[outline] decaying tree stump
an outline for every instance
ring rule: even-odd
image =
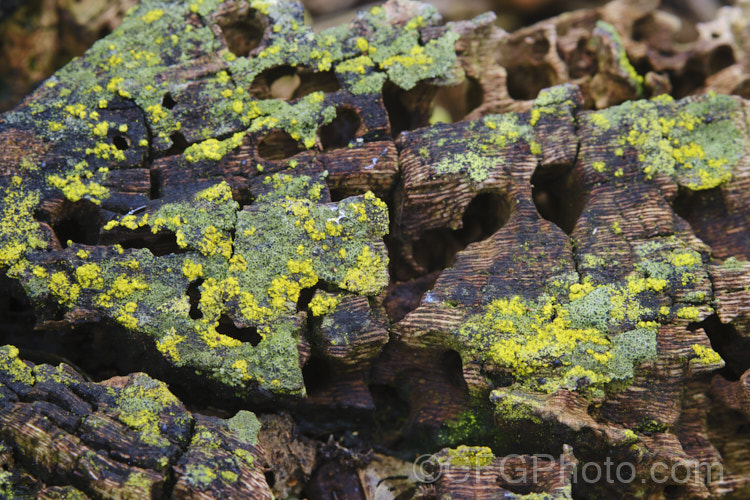
[[[148,0],[135,7],[118,29],[56,74],[0,121],[0,255],[5,300],[0,358],[0,487],[6,496],[49,498],[267,498],[276,497],[341,498],[710,498],[749,492],[747,359],[750,322],[750,159],[748,155],[747,32],[739,7],[724,11],[714,25],[700,26],[698,39],[673,51],[674,20],[652,5],[617,0],[600,9],[570,13],[511,34],[493,26],[493,15],[443,25],[433,7],[405,0],[391,1],[361,14],[348,25],[313,34],[296,2],[198,0],[184,5]],[[445,106],[456,122],[429,124],[436,101]]]

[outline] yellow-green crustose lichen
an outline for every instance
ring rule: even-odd
[[[315,33],[304,22],[302,5],[291,1],[249,3],[272,29],[266,31],[263,47],[247,55],[231,53],[213,25],[221,23],[217,0],[168,3],[157,0],[145,0],[132,9],[113,34],[95,43],[85,56],[71,62],[41,86],[34,97],[6,117],[10,127],[33,128],[60,150],[65,160],[48,165],[36,174],[71,201],[86,199],[98,204],[109,196],[106,180],[110,170],[141,165],[151,151],[166,151],[173,143],[173,134],[183,134],[190,145],[182,157],[188,162],[217,161],[240,144],[245,133],[284,130],[303,148],[315,147],[318,128],[334,119],[337,113],[324,92],[313,92],[292,101],[254,97],[249,90],[264,71],[281,66],[312,67],[316,72],[336,71],[343,87],[354,93],[378,93],[386,79],[407,90],[421,80],[440,78],[449,83],[463,79],[453,45],[459,35],[448,26],[443,34],[422,44],[420,29],[434,27],[441,21],[434,7],[420,6],[412,19],[391,19],[386,9],[376,7],[360,14],[353,24]],[[211,60],[212,71],[196,80],[189,89],[175,83],[174,70],[201,59]],[[355,63],[363,57],[371,61],[369,65]],[[196,103],[210,103],[210,108],[202,109]],[[348,71],[365,65],[368,71]],[[352,33],[363,34],[353,39]]]
[[[447,126],[436,126],[425,133],[424,140],[434,140],[441,149],[441,158],[429,158],[429,151],[425,148],[419,152],[425,160],[433,162],[435,174],[444,175],[462,173],[473,183],[478,184],[488,180],[493,173],[497,175],[507,165],[505,149],[515,147],[529,147],[528,151],[535,155],[542,154],[542,142],[556,142],[559,125],[553,130],[539,130],[544,116],[565,117],[572,124],[572,112],[576,106],[575,87],[568,85],[561,85],[542,90],[528,113],[508,113],[497,115],[489,115],[469,123],[468,132],[452,137]],[[451,152],[454,147],[457,153]]]
[[[673,177],[678,184],[693,190],[711,189],[728,181],[733,176],[733,168],[743,154],[743,133],[738,127],[742,114],[739,101],[729,96],[708,94],[704,96],[675,101],[669,96],[663,96],[650,100],[632,101],[585,116],[595,135],[616,135],[619,146],[615,151],[615,155],[624,156],[627,149],[633,149],[636,154],[627,158],[649,179],[656,175]]]
[[[239,211],[228,184],[221,182],[196,193],[191,201],[167,203],[141,216],[130,215],[108,222],[103,230],[149,228],[153,232],[172,232],[183,253],[156,257],[145,249],[122,250],[113,247],[97,249],[97,263],[89,261],[94,250],[84,251],[75,243],[66,252],[66,259],[52,270],[38,264],[33,258],[16,271],[31,298],[39,302],[48,298],[67,308],[80,307],[101,311],[127,329],[153,337],[159,350],[176,366],[190,366],[227,385],[241,388],[250,381],[272,392],[299,394],[304,390],[298,360],[297,337],[300,326],[296,308],[301,291],[324,281],[351,293],[369,295],[378,294],[388,283],[386,251],[381,239],[388,227],[387,206],[371,193],[327,205],[317,204],[309,198],[318,196],[325,187],[320,180],[308,177],[273,176],[268,184],[269,191],[257,199],[251,210]],[[239,326],[255,326],[263,340],[255,346],[216,331],[222,316],[228,316]],[[201,279],[199,307],[202,317],[192,319],[186,289]],[[311,314],[324,315],[335,309],[335,301],[325,300],[312,303]]]
[[[554,279],[547,292],[532,298],[517,296],[497,298],[488,303],[480,313],[470,316],[453,338],[456,342],[454,347],[464,356],[482,361],[486,370],[504,373],[515,378],[514,388],[552,393],[561,388],[576,390],[605,387],[616,381],[626,381],[633,377],[637,365],[656,356],[656,336],[659,325],[681,320],[695,321],[711,312],[706,293],[687,291],[707,286],[709,282],[702,255],[671,236],[636,246],[635,251],[639,258],[632,273],[623,281],[614,283],[603,281],[598,283],[587,278],[580,282],[572,281],[569,277]],[[708,348],[695,353],[701,359],[715,359],[719,356]]]
[[[606,36],[614,45],[616,52],[617,62],[619,66],[626,75],[629,81],[635,88],[638,96],[641,97],[643,93],[643,77],[639,75],[631,63],[628,57],[620,35],[614,27],[610,24],[601,20],[597,22],[594,32],[594,36]]]

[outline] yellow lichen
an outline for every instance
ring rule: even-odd
[[[697,357],[696,361],[701,364],[710,365],[716,364],[723,363],[721,356],[715,351],[711,348],[700,344],[693,344],[692,348]]]
[[[183,274],[191,281],[193,281],[203,276],[203,269],[202,264],[193,262],[190,258],[184,260],[182,270]]]
[[[313,316],[321,316],[329,313],[335,310],[339,302],[339,296],[322,293],[316,293],[309,304],[309,308]]]

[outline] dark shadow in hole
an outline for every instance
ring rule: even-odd
[[[515,377],[510,372],[494,371],[486,371],[482,370],[481,372],[485,379],[489,380],[494,388],[501,387],[509,387],[513,385],[516,381]]]
[[[176,104],[176,102],[173,98],[171,94],[169,92],[164,95],[162,102],[162,106],[167,109],[173,109]]]
[[[247,6],[243,6],[220,18],[219,17],[218,22],[227,44],[228,48],[234,55],[244,57],[259,45],[262,40],[266,25],[264,19],[260,13],[254,9]]]
[[[462,227],[456,230],[452,230],[445,228],[435,229],[426,231],[413,245],[413,252],[415,260],[427,273],[444,269],[452,265],[455,255],[471,243],[483,240],[492,235],[506,223],[510,215],[510,206],[504,194],[494,191],[487,191],[477,194],[464,211]]]
[[[688,496],[688,490],[686,486],[682,485],[665,485],[663,492],[665,500],[681,499]],[[678,467],[674,472],[677,479],[687,481],[689,478],[685,476],[690,473],[688,470],[683,468],[681,472]]]
[[[264,472],[264,476],[267,484],[269,488],[273,488],[275,485],[276,481],[275,477],[275,473],[271,470],[267,470],[265,471]]]
[[[169,148],[163,154],[167,156],[182,154],[189,145],[189,143],[181,132],[175,132],[170,135],[171,144]]]
[[[189,284],[186,290],[186,294],[188,297],[190,306],[189,313],[189,317],[193,319],[199,319],[203,317],[203,313],[200,309],[200,300],[201,296],[200,287],[204,280],[202,279],[197,279]]]
[[[89,245],[96,245],[99,240],[100,227],[102,223],[100,207],[87,200],[72,202],[66,200],[54,209],[54,213],[46,212],[36,212],[35,217],[39,220],[50,224],[62,247],[66,249],[68,241]]]
[[[254,347],[258,345],[261,342],[262,338],[255,327],[237,327],[232,319],[227,314],[222,314],[219,319],[219,324],[216,328],[217,332],[245,343],[249,343]]]
[[[129,143],[127,139],[123,136],[119,135],[113,137],[113,145],[119,150],[123,151],[128,149],[129,147]]]
[[[297,68],[289,65],[282,65],[269,68],[263,71],[255,77],[249,89],[250,94],[257,99],[281,98],[287,100],[291,99],[294,94],[299,88],[301,80],[297,73]]]
[[[417,84],[413,89],[406,91],[387,80],[383,87],[383,101],[388,115],[392,137],[396,138],[401,132],[413,130],[417,128],[427,126],[429,121],[432,103],[437,90],[435,86],[424,83]]]
[[[483,102],[484,96],[484,92],[478,80],[472,77],[468,76],[458,85],[448,87],[444,86],[437,89],[433,104],[441,107],[447,111],[450,115],[453,123],[463,120],[469,113],[480,106]]]
[[[723,324],[717,315],[713,314],[702,321],[702,322],[691,325],[691,328],[703,328],[711,343],[712,348],[720,355],[725,362],[725,367],[721,369],[718,373],[728,380],[734,381],[738,380],[743,373],[750,368],[750,339],[739,334],[735,328],[731,325]]]
[[[377,440],[385,446],[392,449],[397,448],[403,438],[401,431],[408,423],[411,411],[408,399],[395,388],[389,385],[383,384],[371,384],[368,388],[375,405],[375,417],[377,425]]]
[[[712,50],[712,52],[707,56],[708,66],[708,75],[712,75],[735,63],[735,58],[731,46],[727,45],[720,45]]]
[[[441,355],[440,365],[444,370],[446,378],[450,384],[458,388],[464,389],[468,391],[468,386],[464,378],[462,360],[460,354],[454,350],[449,350]]]
[[[354,109],[346,107],[336,109],[337,116],[331,123],[322,126],[318,129],[318,133],[323,150],[345,147],[349,145],[356,137],[357,132],[361,125],[362,121]]]
[[[53,363],[66,362],[82,371],[83,375],[97,381],[120,375],[126,375],[135,371],[143,371],[148,365],[150,355],[141,339],[136,339],[120,325],[110,320],[104,319],[95,323],[86,323],[72,327],[68,326],[58,327],[52,330],[41,328],[35,331],[33,335],[28,335],[28,331],[19,336],[9,335],[4,337],[3,342],[15,345],[28,357],[40,362]]]
[[[132,230],[121,228],[116,228],[110,231],[106,231],[101,234],[101,244],[106,245],[120,244],[125,249],[147,249],[155,256],[161,256],[171,254],[178,254],[190,251],[186,248],[182,248],[178,245],[175,233],[167,230],[161,230],[155,234],[147,227]]]
[[[334,71],[315,72],[303,67],[286,65],[267,68],[255,77],[249,89],[250,94],[257,99],[264,99],[277,98],[287,100],[299,99],[313,92],[321,91],[327,93],[335,92],[342,89]]]
[[[695,191],[681,186],[673,203],[674,212],[687,221],[700,239],[711,247],[713,256],[722,259],[734,256],[738,258],[750,259],[750,228],[745,226],[743,215],[729,212],[720,187],[706,190]],[[737,230],[737,226],[742,226],[742,230]]]
[[[20,283],[16,280],[7,277],[4,273],[0,273],[0,332],[2,332],[2,338],[0,345],[7,343],[9,336],[26,335],[32,330],[35,322],[35,317],[34,310],[26,293]]]
[[[161,177],[161,173],[157,170],[152,168],[149,173],[150,181],[149,198],[152,200],[157,199],[161,197],[161,184],[162,180]]]
[[[387,289],[386,296],[383,302],[387,315],[391,322],[396,322],[401,320],[410,312],[416,309],[419,305],[424,294],[433,287],[441,271],[436,271],[410,280],[395,282]],[[391,275],[401,274],[401,270],[391,271]],[[394,259],[391,259],[391,263],[394,264]]]
[[[168,231],[161,231],[155,234],[151,233],[147,229],[142,238],[138,238],[124,239],[120,244],[124,249],[139,248],[148,248],[154,256],[160,256],[172,254],[186,253],[188,249],[180,247],[177,243],[176,235]]]
[[[332,202],[337,202],[349,197],[360,195],[364,194],[367,191],[352,189],[348,189],[341,188],[337,189],[329,189]]]
[[[332,371],[329,362],[320,356],[313,354],[304,365],[302,369],[302,373],[305,386],[308,396],[312,396],[321,392],[329,385],[332,379]]]
[[[535,99],[541,90],[549,87],[554,84],[553,79],[554,70],[545,63],[538,64],[520,64],[510,67],[506,67],[507,73],[507,79],[506,84],[508,93],[511,98],[519,100],[528,100]]]
[[[542,217],[558,226],[567,234],[571,234],[586,205],[587,197],[579,170],[562,165],[558,165],[536,169],[531,179],[533,199],[538,212]]]
[[[672,95],[676,98],[680,98],[688,96],[703,85],[706,77],[706,68],[701,54],[695,54],[685,62],[681,71],[677,73],[670,71],[669,78],[673,86]]]
[[[315,292],[319,288],[316,286],[305,288],[300,291],[296,307],[297,312],[303,311],[307,311],[308,306],[313,297]]]
[[[292,138],[290,134],[284,131],[276,130],[267,134],[258,144],[258,155],[265,160],[282,160],[290,157],[300,152],[300,147],[298,142]]]
[[[314,92],[321,91],[327,93],[335,92],[342,89],[334,71],[315,72],[309,71],[299,71],[300,82],[298,87],[294,92],[292,98],[297,99]]]
[[[559,57],[565,61],[567,65],[570,78],[573,79],[581,78],[595,73],[597,68],[597,60],[596,55],[592,52],[588,46],[588,38],[582,38],[577,41],[576,49],[566,54],[564,54],[558,45],[558,51]]]

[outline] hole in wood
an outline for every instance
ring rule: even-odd
[[[189,317],[193,319],[199,319],[203,317],[203,313],[200,309],[200,300],[201,296],[200,287],[204,280],[202,279],[197,279],[189,284],[186,290],[186,294],[188,297],[190,306],[189,313]]]
[[[276,130],[267,134],[258,144],[258,155],[265,160],[282,160],[290,157],[300,152],[300,147],[297,141],[292,138],[291,135],[284,131]]]
[[[571,234],[586,204],[586,195],[579,170],[562,165],[537,168],[531,179],[533,199],[538,212],[542,217],[558,226],[567,234]]]
[[[685,498],[689,496],[689,491],[687,487],[683,485],[676,485],[673,484],[665,486],[663,491],[665,500],[675,500]],[[678,480],[687,482],[690,478],[692,472],[683,464],[676,463],[671,475]]]
[[[126,150],[129,148],[129,144],[127,140],[124,136],[118,135],[113,137],[113,145],[119,150],[124,151],[122,150]]]
[[[464,211],[461,228],[456,230],[443,228],[426,231],[414,244],[413,249],[415,261],[427,272],[431,272],[444,269],[452,265],[456,254],[471,243],[486,239],[502,227],[510,217],[510,206],[504,194],[496,191],[487,191],[477,194]]]
[[[670,74],[670,78],[673,88],[672,94],[676,99],[688,96],[702,86],[706,77],[706,67],[703,54],[695,54],[687,60],[681,70]]]
[[[124,249],[139,249],[143,248],[147,249],[155,256],[185,253],[188,249],[180,247],[177,243],[176,235],[172,232],[167,230],[162,230],[155,234],[150,231],[150,228],[145,227],[132,230],[120,227],[107,231],[101,232],[101,244],[106,245],[120,244]]]
[[[720,187],[706,190],[695,191],[681,186],[673,203],[673,207],[676,213],[688,222],[698,237],[704,242],[710,246],[714,257],[723,259],[733,256],[746,260],[750,258],[750,229],[743,214],[729,211]]]
[[[323,150],[345,147],[349,145],[356,137],[357,132],[361,125],[362,121],[354,109],[343,107],[336,110],[336,118],[330,123],[319,128],[318,133]]]
[[[294,92],[292,98],[297,99],[314,92],[321,91],[327,93],[336,92],[342,88],[334,72],[330,71],[321,72],[301,71],[299,74],[300,82],[298,87]]]
[[[733,49],[728,45],[720,45],[712,50],[708,57],[708,75],[714,74],[734,64],[735,60]]]
[[[710,341],[712,348],[725,360],[725,367],[718,371],[726,380],[737,381],[743,373],[750,368],[750,338],[740,335],[738,331],[731,325],[722,323],[717,315],[713,314],[694,326],[703,329]]]
[[[176,102],[173,98],[171,94],[172,93],[167,92],[163,97],[162,102],[162,106],[167,109],[173,109],[176,104]]]
[[[459,388],[464,388],[468,390],[468,387],[463,376],[463,368],[461,356],[456,350],[448,350],[442,355],[440,363],[444,370],[446,378],[449,382],[452,385]]]
[[[507,73],[507,78],[506,83],[509,96],[514,99],[521,100],[528,100],[535,99],[541,90],[554,84],[553,79],[554,69],[545,63],[535,64],[522,63],[515,65],[506,67]]]
[[[281,98],[279,99],[290,100],[302,82],[300,78],[297,74],[297,68],[288,65],[284,65],[266,69],[256,76],[249,89],[250,94],[254,97],[258,99]]]
[[[266,25],[262,16],[259,12],[247,6],[243,6],[218,19],[218,23],[227,45],[230,52],[237,56],[245,57],[254,49],[259,45],[262,40]]]
[[[401,439],[400,430],[408,423],[410,412],[410,404],[404,397],[404,392],[385,384],[373,384],[368,386],[369,391],[375,404],[375,416],[382,435],[381,439],[387,445],[395,447]]]
[[[184,135],[180,132],[175,132],[170,135],[171,144],[170,147],[166,150],[164,154],[168,156],[182,154],[189,145],[188,141],[185,139]]]
[[[315,292],[318,288],[317,286],[305,288],[300,291],[296,307],[297,312],[303,311],[307,311],[308,306],[313,297]]]
[[[64,201],[36,214],[37,219],[49,223],[63,248],[68,246],[68,241],[90,245],[98,244],[100,227],[102,223],[100,209],[97,205],[87,200],[81,200],[76,202]]]
[[[410,280],[395,282],[389,287],[383,304],[389,319],[393,322],[401,321],[408,313],[416,309],[419,305],[424,294],[433,287],[440,273],[437,271]],[[399,276],[409,272],[408,270],[396,269],[391,268],[391,276]],[[392,266],[395,267],[397,259],[391,259]]]
[[[462,120],[472,111],[480,106],[483,102],[484,96],[484,92],[478,80],[472,77],[468,76],[459,84],[454,86],[444,87],[438,87],[433,103],[433,107],[430,119],[431,124],[439,121],[450,123],[454,123]]]
[[[413,89],[406,91],[387,80],[382,88],[383,102],[387,112],[391,129],[391,134],[395,139],[401,132],[411,130],[428,125],[432,103],[436,92],[436,87],[423,83],[417,84]]]
[[[272,470],[266,470],[265,472],[264,470],[264,475],[266,482],[270,489],[274,487],[276,483],[275,474]]]
[[[316,355],[312,355],[305,364],[302,369],[302,373],[305,386],[308,396],[322,392],[332,379],[332,373],[330,365],[328,361],[321,357]]]
[[[150,199],[157,199],[161,197],[161,174],[158,170],[154,169],[150,169],[149,176],[150,183],[149,196]]]
[[[35,322],[35,312],[27,295],[19,281],[9,278],[4,273],[0,275],[0,327],[3,332],[3,337],[4,343],[9,342],[10,336],[25,336],[32,330]]]
[[[217,332],[245,343],[249,343],[255,347],[261,342],[262,338],[255,327],[237,327],[231,318],[227,314],[222,314],[219,319],[219,324],[216,328]]]
[[[255,77],[249,89],[250,94],[259,99],[265,99],[274,98],[288,100],[298,99],[313,92],[321,91],[326,93],[337,92],[341,87],[334,71],[315,72],[305,68],[287,65],[283,65],[266,69]]]

